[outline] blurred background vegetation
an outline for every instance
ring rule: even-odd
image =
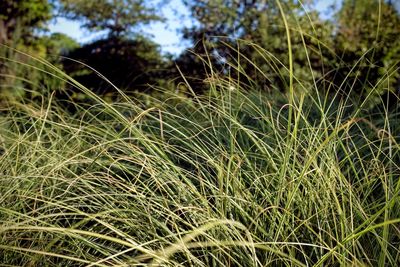
[[[191,48],[175,56],[161,53],[160,46],[139,30],[156,21],[166,21],[159,10],[169,4],[169,0],[153,1],[131,0],[97,1],[71,0],[3,0],[0,4],[0,53],[1,97],[32,98],[49,88],[57,91],[57,96],[75,101],[84,100],[82,95],[59,79],[49,80],[47,74],[41,70],[22,68],[21,64],[37,64],[29,61],[29,56],[42,57],[63,70],[75,79],[98,94],[110,100],[116,95],[114,85],[128,94],[139,92],[154,93],[154,88],[161,87],[184,92],[188,86],[181,86],[183,81],[182,74],[196,93],[202,93],[210,87],[209,74],[222,74],[235,79],[242,87],[257,88],[262,91],[285,93],[289,89],[288,50],[285,27],[277,1],[220,0],[216,1],[183,0],[183,4],[187,7],[194,22],[191,27],[181,28],[183,38],[192,44]],[[284,10],[290,31],[293,57],[293,72],[297,82],[295,92],[304,92],[316,88],[322,93],[338,94],[359,100],[369,95],[371,108],[385,96],[394,104],[399,96],[400,80],[399,62],[400,56],[400,14],[395,1],[355,0],[336,1],[326,17],[316,7],[318,0],[299,1],[283,0],[279,2]],[[62,33],[49,33],[47,26],[52,19],[60,17],[78,21],[89,32],[103,32],[100,37],[82,44]],[[25,55],[15,51],[23,51]]]

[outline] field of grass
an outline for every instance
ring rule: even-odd
[[[275,96],[250,90],[245,91],[229,78],[210,79],[210,94],[203,96],[192,94],[185,96],[164,91],[161,99],[145,96],[134,99],[121,95],[120,100],[111,104],[95,96],[88,90],[59,72],[60,76],[82,90],[92,101],[91,105],[75,104],[73,110],[67,111],[50,90],[39,101],[5,102],[1,104],[0,129],[0,262],[2,266],[138,266],[148,265],[179,266],[394,266],[400,265],[400,114],[396,108],[390,110],[384,101],[369,111],[351,104],[350,99],[331,96],[323,97],[314,92]]]

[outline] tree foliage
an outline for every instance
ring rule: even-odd
[[[368,96],[376,102],[389,87],[392,91],[399,87],[400,35],[400,16],[392,1],[344,0],[340,8],[331,20],[323,20],[315,8],[316,1],[303,1],[307,4],[292,0],[273,1],[223,0],[214,1],[186,0],[185,3],[196,21],[195,26],[184,30],[184,36],[194,42],[193,52],[208,59],[216,72],[221,72],[244,82],[269,90],[275,88],[284,92],[288,89],[289,48],[292,52],[293,74],[295,79],[302,82],[294,86],[297,91],[306,90],[316,85],[318,89],[347,95],[351,93],[359,98]],[[207,65],[207,62],[200,62],[197,57],[189,53],[184,53],[178,60],[188,75],[200,80],[205,79],[208,74],[204,71],[199,73],[198,69],[191,71],[192,62],[197,62],[197,66]],[[289,28],[291,47],[288,47],[286,27]],[[285,14],[286,26],[282,16],[282,10]]]
[[[108,95],[115,91],[114,86],[127,91],[141,90],[157,80],[153,77],[156,69],[162,68],[164,62],[161,56],[158,45],[140,34],[141,26],[157,21],[163,20],[156,6],[163,4],[165,0],[154,1],[151,5],[149,1],[139,0],[99,0],[95,1],[77,0],[59,0],[59,11],[62,16],[81,22],[82,27],[89,31],[98,31],[107,33],[102,38],[87,44],[68,53],[68,56],[76,61],[65,60],[63,63],[66,71],[86,86],[101,95]],[[103,76],[110,81],[112,85],[101,76]]]
[[[194,41],[191,51],[184,51],[175,61],[195,91],[208,90],[210,73],[227,77],[245,87],[258,88],[262,90],[288,92],[290,78],[294,77],[294,87],[297,92],[313,88],[346,95],[350,93],[361,99],[367,96],[377,102],[385,92],[400,93],[400,15],[393,1],[343,0],[342,5],[331,20],[324,20],[315,9],[315,3],[323,0],[311,0],[307,1],[287,0],[276,1],[270,0],[183,0],[195,21],[194,26],[183,30],[184,38]],[[119,88],[144,91],[144,85],[157,83],[181,74],[161,54],[157,45],[141,35],[141,27],[154,21],[163,20],[159,7],[169,0],[146,1],[142,0],[21,0],[17,1],[3,0],[0,4],[0,43],[9,43],[13,36],[21,36],[15,47],[39,56],[54,55],[67,55],[92,67],[101,73]],[[42,29],[50,18],[58,15],[79,21],[86,30],[107,33],[100,39],[79,47],[77,43],[63,35],[37,36],[38,29]],[[64,61],[64,66],[69,73],[100,94],[106,94],[114,89],[93,71],[76,63]],[[0,74],[6,68],[4,63],[0,68]],[[288,46],[288,32],[290,36],[291,47]],[[289,60],[293,66],[291,74],[289,68]],[[158,68],[169,68],[168,70],[154,71]],[[289,59],[289,49],[293,57]]]
[[[340,65],[340,69],[335,72],[335,82],[338,86],[343,83],[343,79],[347,79],[347,81],[342,89],[348,91],[350,88],[358,94],[379,96],[389,89],[396,92],[395,88],[399,88],[400,71],[398,71],[400,59],[400,15],[391,1],[376,1],[362,0],[358,1],[350,0],[344,0],[342,7],[337,13],[336,17],[338,28],[335,38],[335,51],[341,58],[345,64]],[[374,100],[379,100],[376,96]]]
[[[210,56],[215,58],[215,65],[222,63],[222,71],[226,71],[226,63],[233,62],[233,65],[240,65],[244,74],[241,79],[268,90],[275,89],[285,91],[288,85],[288,52],[286,29],[280,8],[276,1],[259,1],[233,0],[205,1],[196,0],[192,1],[184,1],[190,10],[197,22],[194,27],[185,30],[185,37],[199,44],[195,49],[199,48],[208,51]],[[292,49],[294,56],[294,74],[298,79],[311,83],[313,78],[309,75],[311,67],[316,73],[317,78],[323,76],[322,67],[324,63],[320,55],[321,42],[328,43],[331,26],[326,22],[322,21],[316,12],[304,13],[304,7],[297,1],[281,1],[291,35]],[[235,75],[236,71],[230,71],[230,75]]]
[[[1,85],[0,92],[0,96],[15,97],[24,97],[33,96],[33,92],[42,90],[39,85],[44,77],[43,73],[37,65],[29,71],[21,66],[24,64],[35,65],[28,57],[9,48],[10,46],[33,56],[40,56],[45,57],[47,48],[52,45],[39,36],[39,31],[45,29],[46,23],[52,16],[52,3],[47,0],[0,0],[0,56],[3,60],[0,61],[0,81]],[[2,47],[1,44],[7,45]]]
[[[20,31],[19,37],[21,36],[25,39],[32,35],[33,30],[43,27],[45,23],[52,17],[52,4],[47,0],[0,0],[0,43],[7,43],[11,39],[16,30]]]
[[[160,54],[158,45],[146,38],[137,36],[135,39],[130,39],[114,37],[99,40],[83,46],[70,52],[67,56],[77,61],[64,60],[64,69],[84,85],[101,95],[109,93],[116,92],[114,86],[127,91],[142,91],[148,87],[148,84],[152,84],[156,82],[158,77],[157,73],[165,64]],[[98,74],[103,75],[113,84],[112,85]],[[96,71],[93,71],[87,67],[89,66]]]
[[[107,31],[108,34],[116,36],[126,36],[136,31],[139,26],[155,21],[161,20],[161,17],[158,13],[157,4],[161,4],[161,2],[150,5],[149,1],[141,0],[98,0],[94,1],[80,0],[60,0],[60,9],[62,14],[70,19],[79,20],[82,24],[83,27],[91,31]]]

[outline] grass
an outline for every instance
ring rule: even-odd
[[[162,100],[152,99],[147,107],[129,98],[111,105],[95,97],[93,106],[76,105],[77,112],[70,114],[50,94],[40,103],[9,104],[2,111],[1,121],[0,200],[0,262],[9,266],[80,266],[132,266],[136,265],[191,266],[262,266],[266,265],[301,266],[316,265],[394,266],[400,263],[399,150],[399,113],[383,111],[367,115],[340,101],[325,106],[309,95],[293,100],[293,119],[288,133],[288,106],[281,100],[272,99],[266,94],[230,88],[207,95],[187,98],[172,94]],[[219,88],[225,88],[229,81],[214,79]]]
[[[67,111],[54,92],[41,88],[42,96],[32,100],[2,102],[0,121],[0,263],[6,266],[137,266],[150,265],[175,266],[396,266],[400,264],[400,144],[399,108],[390,109],[383,99],[372,111],[353,104],[349,98],[322,94],[303,85],[293,74],[293,65],[288,68],[290,95],[274,95],[240,88],[240,82],[211,73],[209,78],[210,94],[201,96],[193,94],[185,96],[162,90],[160,99],[148,95],[131,98],[118,91],[120,101],[110,103],[106,102],[53,66],[37,58],[33,67],[42,71],[79,89],[90,101],[90,105],[70,103],[74,111]],[[239,61],[231,68],[240,71]],[[303,86],[303,93],[295,92]]]

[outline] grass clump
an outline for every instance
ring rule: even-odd
[[[49,99],[42,105],[4,110],[2,118],[1,193],[1,262],[16,265],[74,265],[78,264],[98,266],[141,264],[184,265],[227,265],[260,266],[268,264],[315,265],[339,264],[374,265],[382,261],[392,266],[399,262],[399,155],[397,114],[387,114],[372,121],[355,117],[340,117],[342,106],[333,114],[319,106],[318,120],[303,106],[297,106],[292,132],[286,132],[287,118],[286,106],[278,107],[260,93],[222,92],[217,97],[202,99],[197,103],[171,98],[152,108],[144,109],[132,103],[107,104],[103,103],[70,116]]]
[[[400,264],[400,217],[399,114],[396,108],[389,112],[385,103],[378,105],[375,113],[354,107],[345,99],[321,98],[312,93],[275,97],[255,91],[244,92],[234,81],[222,78],[212,78],[210,95],[185,97],[165,92],[162,101],[146,95],[148,106],[121,94],[121,100],[112,104],[105,102],[65,75],[64,80],[78,87],[93,100],[91,106],[74,104],[73,112],[65,111],[52,93],[40,100],[21,104],[4,102],[0,119],[0,262],[10,265],[37,266],[136,266],[151,265],[174,266],[315,266],[338,265],[375,266],[396,265]]]

